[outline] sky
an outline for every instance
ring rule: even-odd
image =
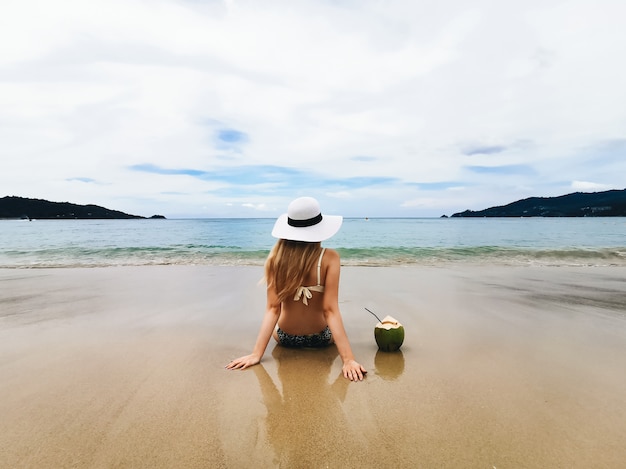
[[[436,217],[469,209],[478,210],[533,196],[550,197],[579,191],[590,192],[626,188],[626,3],[622,0],[526,0],[522,1],[414,0],[70,0],[40,1],[22,0],[3,3],[0,23],[0,197],[7,195],[102,206],[142,216],[191,217],[274,217],[285,211],[290,200],[303,195],[317,197],[324,212],[352,217]]]

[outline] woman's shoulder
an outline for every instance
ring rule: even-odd
[[[325,248],[324,257],[325,260],[329,262],[335,261],[339,261],[340,257],[339,253],[335,250],[330,248]]]

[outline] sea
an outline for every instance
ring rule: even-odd
[[[339,233],[322,244],[339,251],[343,265],[366,266],[390,266],[466,264],[493,265],[606,266],[626,266],[626,217],[599,218],[346,218]],[[275,220],[264,218],[240,219],[223,219],[56,220],[0,220],[0,268],[19,269],[161,265],[262,265],[275,241],[270,234]]]

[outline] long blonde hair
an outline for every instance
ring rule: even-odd
[[[319,256],[319,251],[321,247],[321,243],[317,242],[307,242],[279,239],[270,252],[265,263],[265,278],[268,288],[273,286],[275,288],[279,301],[283,301],[290,296],[294,295],[299,286],[303,285],[306,277],[316,264]]]

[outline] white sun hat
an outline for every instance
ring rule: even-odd
[[[272,231],[272,236],[276,238],[298,241],[313,242],[319,242],[328,239],[338,232],[342,224],[343,217],[335,215],[322,215],[318,201],[311,197],[301,197],[292,201],[288,207],[287,213],[281,215],[276,221]]]

